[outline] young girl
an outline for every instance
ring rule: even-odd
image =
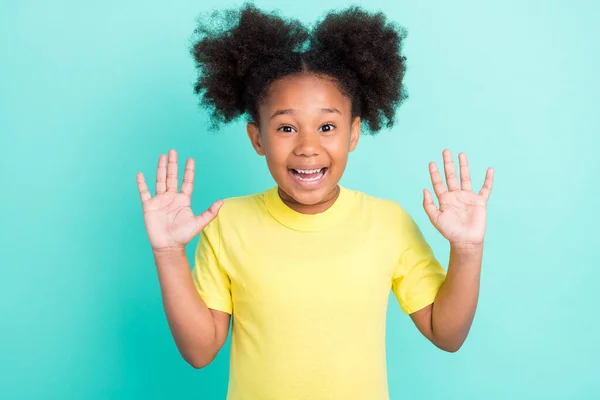
[[[414,221],[399,204],[339,186],[349,153],[355,149],[362,130],[374,133],[393,124],[395,110],[405,97],[402,85],[406,59],[400,55],[403,30],[386,21],[383,13],[372,14],[355,7],[329,14],[310,31],[296,21],[289,21],[247,5],[236,12],[230,10],[211,28],[201,24],[192,51],[201,73],[195,88],[211,111],[214,125],[248,115],[247,133],[254,150],[265,159],[276,186],[260,194],[217,201],[198,217],[189,209],[194,181],[194,160],[188,158],[180,194],[178,190],[178,162],[175,150],[159,157],[155,197],[151,197],[141,172],[137,176],[145,221],[158,272],[166,315],[175,341],[184,359],[197,369],[211,363],[224,343],[233,317],[228,400],[358,399],[377,400],[388,399],[385,346],[386,311],[390,290],[424,336],[441,349],[452,352],[459,349],[467,336],[477,303],[488,197],[492,186],[492,169],[488,170],[482,191],[473,193],[465,154],[460,154],[460,185],[449,150],[443,152],[446,188],[434,162],[429,165],[434,191],[439,201],[438,210],[428,189],[423,192],[423,206],[433,225],[450,241],[451,251],[447,271],[439,264]],[[184,246],[200,233],[191,274]]]

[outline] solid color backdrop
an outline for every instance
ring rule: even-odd
[[[223,399],[227,389],[229,341],[212,366],[196,371],[186,364],[176,350],[163,313],[157,278],[142,216],[134,175],[142,170],[153,192],[157,157],[172,147],[179,151],[181,167],[186,157],[195,157],[197,168],[193,207],[198,214],[215,199],[260,192],[273,184],[263,159],[255,155],[245,135],[243,120],[225,127],[219,132],[207,132],[207,112],[198,108],[192,88],[196,72],[188,48],[197,15],[212,9],[240,5],[230,1],[90,1],[3,2],[0,8],[0,169],[3,182],[0,197],[1,248],[0,253],[0,399]],[[375,195],[397,200],[413,215],[443,264],[447,265],[448,245],[429,222],[421,206],[423,188],[430,187],[427,162],[440,161],[443,148],[467,152],[477,189],[488,166],[495,167],[495,185],[490,202],[480,301],[472,331],[463,348],[456,354],[444,353],[426,341],[390,297],[387,344],[391,399],[592,399],[600,387],[598,304],[598,211],[600,72],[600,2],[498,1],[415,2],[378,0],[363,3],[368,10],[380,10],[409,30],[404,49],[408,65],[406,84],[410,97],[399,110],[397,126],[374,137],[362,137],[341,184]],[[288,2],[261,0],[256,5],[312,23],[326,11],[346,6],[346,0]],[[187,247],[191,261],[198,238]]]

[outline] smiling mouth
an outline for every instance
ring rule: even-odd
[[[291,174],[296,178],[301,181],[308,182],[314,182],[318,181],[323,178],[328,169],[327,167],[317,169],[290,169]]]

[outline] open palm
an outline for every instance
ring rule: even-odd
[[[169,151],[168,158],[163,153],[159,158],[156,180],[156,194],[153,198],[149,192],[142,172],[137,174],[137,182],[142,204],[145,224],[153,251],[167,251],[181,249],[209,223],[215,218],[223,202],[219,201],[213,203],[209,209],[196,217],[190,207],[194,181],[194,160],[189,158],[186,164],[181,192],[178,192],[178,171],[177,152],[173,149]]]
[[[439,208],[435,205],[432,195],[428,190],[424,188],[424,195],[423,206],[431,222],[441,234],[453,244],[464,245],[482,244],[484,239],[486,224],[486,206],[491,192],[493,180],[493,168],[488,168],[483,186],[479,193],[474,193],[472,190],[470,174],[467,159],[464,153],[459,153],[460,177],[460,186],[458,181],[450,150],[443,150],[444,168],[447,186],[447,191],[438,169],[434,162],[429,163],[429,169],[434,191],[438,199]]]

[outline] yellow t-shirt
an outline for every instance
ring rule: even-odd
[[[195,263],[192,273],[197,290],[209,308],[233,314],[228,400],[388,400],[385,342],[386,313],[391,289],[405,313],[412,313],[432,303],[445,277],[445,271],[436,259],[413,220],[397,202],[374,197],[342,187],[338,198],[328,210],[320,214],[308,215],[295,212],[284,204],[275,187],[260,194],[226,199],[217,218],[202,231],[195,255]]]

